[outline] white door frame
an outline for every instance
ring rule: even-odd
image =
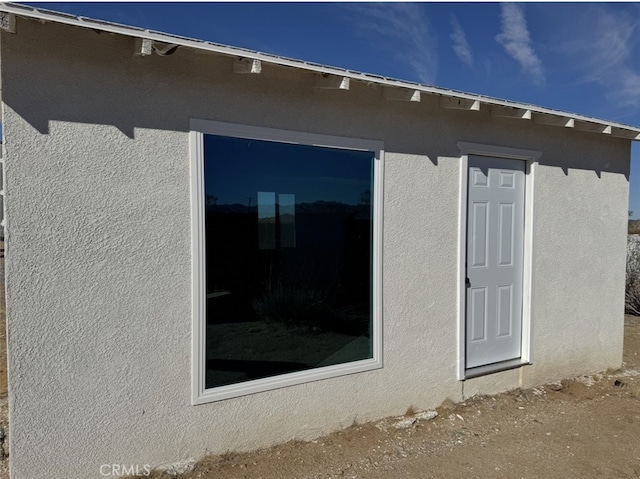
[[[534,258],[533,237],[535,217],[534,212],[535,175],[539,159],[542,153],[538,151],[465,142],[458,142],[457,145],[460,150],[459,205],[458,242],[458,286],[457,290],[458,318],[458,379],[463,380],[482,374],[494,372],[531,363],[533,359],[532,350],[532,327],[534,290],[533,285],[533,270]],[[523,273],[522,349],[520,359],[473,369],[473,373],[467,372],[465,365],[466,325],[466,287],[465,283],[466,271],[467,225],[468,155],[474,155],[525,161],[525,183]]]

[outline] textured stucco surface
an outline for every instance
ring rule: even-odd
[[[80,29],[18,19],[18,35],[2,34],[2,99],[6,170],[6,270],[12,479],[98,478],[100,464],[159,464],[213,452],[251,449],[294,438],[307,439],[354,423],[404,412],[408,406],[430,409],[444,400],[524,386],[621,365],[629,155],[630,142],[599,135],[494,118],[487,112],[460,112],[438,108],[437,98],[426,98],[419,104],[385,101],[378,87],[354,82],[349,92],[314,89],[313,74],[265,65],[261,75],[233,75],[231,58],[198,54],[182,49],[169,57],[134,57],[132,39]],[[385,141],[383,280],[384,369],[295,386],[198,406],[191,406],[191,279],[190,192],[188,128],[190,117]],[[457,380],[457,258],[460,170],[458,140],[542,151],[535,187],[533,365],[463,382]]]

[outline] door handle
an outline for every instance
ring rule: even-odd
[[[468,277],[466,278],[465,279],[465,284],[467,288],[471,286],[470,283],[470,281]]]

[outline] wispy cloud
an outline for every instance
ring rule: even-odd
[[[356,13],[356,26],[368,37],[377,43],[378,48],[384,49],[393,54],[394,58],[398,59],[410,67],[421,82],[428,83],[434,83],[436,76],[437,64],[436,41],[434,32],[422,6],[418,4],[402,3],[369,3],[350,6],[350,10]]]
[[[620,77],[621,81],[620,88],[615,92],[619,95],[618,100],[623,106],[633,106],[640,107],[640,73],[632,71],[629,69],[624,69]]]
[[[507,53],[515,60],[519,63],[523,71],[531,76],[534,83],[539,84],[543,83],[545,79],[543,64],[535,52],[533,48],[523,9],[518,5],[510,3],[505,3],[501,5],[501,24],[502,28],[501,33],[496,36],[496,41],[501,44]]]
[[[453,31],[450,37],[453,43],[452,47],[455,53],[462,62],[469,67],[473,67],[473,57],[465,33],[456,17],[451,14],[451,24]]]
[[[638,26],[637,16],[629,15],[624,11],[616,11],[603,7],[594,7],[587,11],[581,20],[582,30],[587,33],[584,37],[567,41],[563,46],[564,51],[573,58],[579,69],[582,82],[598,84],[607,90],[607,98],[622,107],[640,107],[640,64],[636,58],[640,52],[640,39],[637,34]]]

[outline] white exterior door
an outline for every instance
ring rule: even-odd
[[[521,161],[470,155],[468,159],[468,194],[466,272],[466,369],[521,358],[522,325],[524,208],[525,196],[525,162]]]

